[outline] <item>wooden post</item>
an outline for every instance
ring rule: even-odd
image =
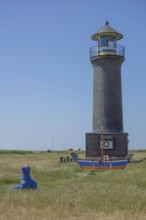
[[[101,163],[103,161],[104,151],[104,145],[103,140],[104,142],[103,137],[103,126],[101,129]]]

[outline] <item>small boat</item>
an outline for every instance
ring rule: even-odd
[[[74,161],[75,161],[79,164],[83,171],[84,170],[93,172],[97,171],[112,170],[121,170],[125,168],[128,163],[129,158],[128,156],[124,158],[120,157],[110,157],[107,155],[104,156],[103,137],[103,130],[102,128],[101,135],[101,141],[102,145],[101,148],[101,157],[93,157],[81,158],[75,153],[77,152],[72,152],[71,155]]]
[[[95,171],[112,170],[117,170],[124,169],[126,166],[128,162],[128,160],[127,159],[117,158],[108,158],[106,155],[101,161],[101,158],[82,158],[78,157],[78,155],[74,152],[72,152],[71,155],[73,159],[77,162],[82,169],[83,170],[95,172]]]

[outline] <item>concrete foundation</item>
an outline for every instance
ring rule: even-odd
[[[108,133],[104,133],[104,145],[105,143],[104,150],[104,155],[108,155],[111,157],[125,157],[128,153],[128,134],[126,133],[110,132]],[[101,155],[101,134],[99,133],[86,133],[86,157],[100,157]]]

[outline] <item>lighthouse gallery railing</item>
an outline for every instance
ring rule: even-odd
[[[113,52],[111,53],[110,54],[110,49],[112,48],[108,47],[107,46],[107,51],[109,48],[109,52],[104,54],[100,49],[103,49],[101,48],[99,49],[98,45],[91,47],[90,50],[90,58],[92,58],[99,55],[111,55],[109,54],[113,55],[117,55],[125,57],[125,47],[121,45],[116,45],[116,48],[114,48],[114,54]]]

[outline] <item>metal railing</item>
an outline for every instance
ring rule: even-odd
[[[90,48],[90,59],[92,59],[94,57],[101,55],[116,55],[125,57],[125,47],[121,45],[117,45],[116,48],[115,47],[113,51],[113,47],[100,48],[100,51],[97,44],[96,46],[94,46]]]

